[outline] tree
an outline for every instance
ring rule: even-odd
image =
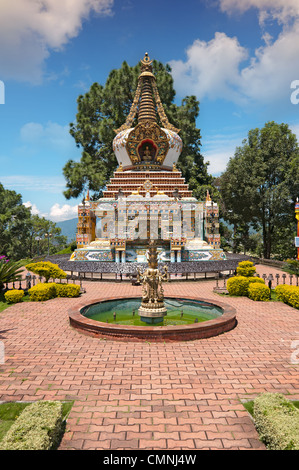
[[[27,244],[31,223],[31,210],[23,205],[21,195],[14,191],[5,189],[0,182],[0,255],[7,255],[9,259],[19,259],[27,256]]]
[[[49,240],[50,253],[55,253],[67,245],[67,237],[61,235],[61,230],[55,223],[40,217],[37,215],[32,215],[30,209],[24,206],[22,200],[22,196],[14,191],[5,189],[0,182],[0,255],[5,255],[10,259],[15,260],[34,256],[38,254],[46,254],[48,249],[48,242],[44,234],[51,233],[51,237]],[[36,240],[38,236],[40,240]]]
[[[296,136],[292,133],[287,124],[278,124],[272,121],[265,124],[263,128],[249,131],[248,138],[243,141],[243,145],[237,148],[235,156],[230,159],[225,172],[221,175],[219,183],[225,220],[234,225],[235,233],[242,230],[246,239],[250,229],[261,230],[263,239],[263,257],[269,259],[272,254],[281,254],[281,240],[282,232],[288,236],[288,245],[292,247],[293,241],[291,235],[293,225],[295,230],[294,207],[295,201],[299,191],[299,150]]]
[[[112,148],[112,142],[115,136],[114,130],[120,127],[125,122],[133,101],[140,72],[140,64],[132,68],[124,61],[121,68],[110,72],[105,87],[95,82],[85,95],[80,95],[77,100],[78,110],[75,122],[70,124],[70,133],[74,138],[77,146],[83,150],[80,162],[69,160],[63,168],[67,188],[64,194],[67,199],[80,196],[88,188],[94,192],[93,198],[98,199],[101,195],[103,189],[117,167],[117,161]],[[208,166],[200,152],[201,140],[200,130],[196,128],[196,122],[199,112],[199,103],[194,96],[185,97],[179,107],[174,102],[175,94],[170,67],[159,62],[153,60],[153,71],[155,75],[161,100],[168,118],[171,123],[181,130],[180,135],[184,143],[184,147],[177,166],[182,172],[192,190],[199,192],[201,185],[212,184],[212,179],[207,170]]]
[[[30,227],[27,242],[27,251],[30,258],[37,255],[44,255],[48,253],[48,247],[49,249],[49,253],[53,254],[57,252],[66,247],[67,243],[67,237],[62,235],[61,234],[61,228],[57,227],[55,223],[37,215],[32,215],[31,218]],[[48,240],[47,234],[51,235]]]
[[[68,276],[66,274],[57,264],[49,262],[50,261],[44,261],[46,262],[42,262],[30,263],[25,266],[28,271],[33,272],[33,273],[45,278],[45,282],[48,283],[49,279],[52,278],[54,283],[55,279],[64,279]]]

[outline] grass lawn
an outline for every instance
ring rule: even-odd
[[[1,312],[13,305],[15,305],[7,302],[4,296],[4,292],[0,292],[0,312]],[[25,294],[22,300],[22,302],[25,302],[30,301],[29,295]]]
[[[9,403],[0,404],[0,442],[15,420],[29,403],[7,402]],[[68,402],[63,402],[63,419],[66,419],[73,405],[73,401]]]

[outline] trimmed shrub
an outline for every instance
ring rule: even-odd
[[[59,443],[63,430],[62,403],[53,401],[39,401],[26,407],[10,428],[0,444],[0,450],[49,450],[55,448]]]
[[[268,286],[259,282],[253,282],[249,284],[248,291],[248,296],[251,300],[258,301],[269,301],[270,299],[270,290]]]
[[[30,298],[30,301],[45,301],[56,297],[56,284],[54,283],[39,283],[28,290]]]
[[[290,299],[290,305],[295,308],[298,309],[299,309],[299,289],[298,286],[296,290],[295,288],[291,294]]]
[[[237,275],[227,280],[227,288],[229,295],[234,296],[248,296],[248,293],[249,285],[253,283],[265,284],[264,280],[258,277],[249,277]]]
[[[80,294],[80,286],[75,284],[46,283],[40,283],[35,286],[29,289],[30,301],[46,301],[53,298],[58,297],[78,297]]]
[[[261,439],[269,450],[299,450],[299,410],[288,400],[282,395],[278,393],[265,393],[254,399],[253,411],[253,415],[257,430]]]
[[[25,266],[27,270],[45,278],[45,282],[47,283],[51,277],[53,279],[63,279],[67,276],[65,272],[61,269],[60,269],[58,265],[50,262],[48,261],[44,261],[46,262],[42,262],[30,263]]]
[[[233,277],[228,279],[227,284],[227,288],[229,295],[234,296],[247,296],[248,292],[249,282],[248,278],[244,276],[235,276]]]
[[[277,299],[295,308],[299,309],[299,287],[295,286],[285,285],[280,285],[275,288],[275,291]]]
[[[78,297],[80,294],[80,286],[75,284],[62,284],[56,283],[56,293],[57,297]]]
[[[239,263],[237,269],[236,268],[237,274],[237,275],[241,276],[250,277],[254,276],[255,272],[256,274],[256,269],[253,264],[253,262],[247,261],[243,261]]]
[[[275,288],[275,291],[277,299],[283,302],[288,303],[288,298],[289,300],[290,294],[291,286],[287,285],[280,285]]]
[[[10,303],[16,303],[21,302],[23,297],[24,297],[24,291],[22,290],[12,289],[14,290],[7,291],[4,295],[5,299]]]

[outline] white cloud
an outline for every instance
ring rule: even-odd
[[[218,0],[222,11],[231,14],[235,12],[243,13],[250,8],[255,7],[259,16],[261,28],[261,47],[257,48],[247,64],[243,62],[248,56],[248,51],[239,42],[237,38],[232,38],[223,33],[217,32],[212,40],[208,42],[197,40],[186,50],[186,61],[171,61],[175,85],[181,94],[191,93],[195,94],[201,99],[206,96],[214,98],[221,97],[240,104],[257,103],[268,103],[289,102],[290,96],[290,85],[292,81],[299,78],[298,44],[299,40],[299,0]],[[266,29],[268,19],[275,20],[280,24],[281,31],[275,41]]]
[[[33,205],[30,201],[26,201],[28,202],[23,203],[24,206],[31,209],[32,216],[33,215],[37,215],[41,217],[47,217],[47,214],[40,211],[39,210],[36,205],[36,204],[33,203]]]
[[[259,9],[259,16],[260,22],[262,26],[269,16],[269,14],[274,18],[284,23],[288,22],[291,18],[299,14],[299,7],[298,0],[219,0],[222,11],[229,13],[233,13],[237,11],[243,13],[249,9],[253,7]]]
[[[197,40],[188,48],[186,52],[187,58],[186,62],[180,61],[169,61],[172,68],[172,74],[174,78],[176,87],[179,91],[188,90],[188,94],[191,93],[201,97],[207,96],[211,98],[227,97],[228,93],[232,98],[235,93],[233,87],[237,85],[239,73],[239,66],[248,56],[247,50],[239,44],[237,38],[230,38],[224,33],[215,32],[215,38],[208,42]]]
[[[72,206],[68,204],[65,204],[61,206],[58,202],[51,207],[49,217],[52,221],[57,222],[58,222],[71,219],[76,218],[78,214],[78,205]]]
[[[37,215],[45,218],[50,220],[54,222],[58,222],[71,219],[76,218],[78,214],[78,205],[72,206],[68,204],[60,205],[59,203],[55,203],[50,209],[50,213],[44,213],[39,210],[36,204],[31,202],[32,201],[28,201],[23,204],[24,206],[30,208],[32,215]]]
[[[0,9],[0,62],[1,78],[29,81],[35,83],[41,82],[43,74],[43,65],[52,50],[59,50],[73,38],[77,36],[81,30],[83,21],[89,17],[92,12],[101,15],[108,15],[112,13],[113,0],[12,0],[1,0]]]

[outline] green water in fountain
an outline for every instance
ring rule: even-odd
[[[163,321],[149,326],[160,326],[181,325],[192,324],[207,321],[221,316],[223,312],[221,308],[204,302],[186,299],[176,299],[164,298],[164,304],[167,309],[167,316],[164,317]],[[141,304],[140,298],[134,299],[121,299],[101,302],[82,308],[81,313],[86,317],[98,321],[111,324],[138,326],[147,326],[146,323],[142,322],[138,314],[138,310]]]

